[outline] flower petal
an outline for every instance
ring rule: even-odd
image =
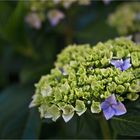
[[[106,108],[108,109],[103,110],[104,115],[106,119],[107,120],[113,117],[115,113],[114,109],[111,107]]]
[[[130,58],[128,58],[125,60],[124,61],[122,68],[123,71],[126,70],[131,67]]]
[[[110,103],[109,104],[113,105],[111,104],[117,104],[116,98],[114,94],[112,94],[112,95],[108,97],[105,101]]]
[[[64,13],[56,9],[52,10],[50,10],[47,15],[48,18],[52,26],[56,26],[59,22],[59,21],[65,17]]]
[[[66,105],[62,107],[62,112],[63,110],[62,116],[65,122],[67,122],[73,117],[74,113],[74,107],[71,105]]]
[[[72,113],[67,115],[63,114],[62,115],[63,118],[65,122],[67,122],[73,117],[74,113],[75,112]]]
[[[37,105],[33,102],[35,101],[31,101],[30,105],[29,103],[29,108],[35,107]]]
[[[116,105],[112,105],[112,107],[115,111],[115,115],[119,116],[120,115],[125,114],[127,112],[125,106],[123,105],[124,104],[120,102]]]
[[[101,112],[101,106],[99,102],[95,102],[93,99],[91,107],[91,112],[93,113],[97,113]],[[105,106],[107,105],[108,107],[108,104],[104,103],[103,104],[103,108],[107,107]]]
[[[111,60],[111,62],[110,63],[116,67],[114,68],[118,68],[121,69],[121,67],[123,64],[123,60],[121,59],[119,60]]]
[[[104,102],[101,103],[101,107],[103,110],[108,108],[110,106],[109,102],[104,101]]]
[[[84,103],[84,101],[78,100],[76,100],[76,104],[75,109],[77,114],[80,116],[84,113],[87,109]]]

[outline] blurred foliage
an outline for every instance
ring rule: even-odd
[[[139,2],[135,2],[131,3],[130,2],[128,3],[124,3],[117,7],[116,11],[110,15],[109,20],[108,18],[110,25],[111,25],[117,28],[118,32],[123,35],[131,34],[136,32],[140,32],[140,6]]]
[[[34,139],[41,138],[102,138],[102,136],[98,122],[96,117],[85,115],[81,119],[74,117],[69,123],[65,124],[61,119],[54,123],[50,121],[40,119],[39,115],[35,109],[28,110],[28,106],[34,91],[34,84],[39,80],[41,76],[48,73],[53,66],[57,55],[63,48],[69,44],[78,43],[76,44],[87,43],[94,44],[99,41],[103,41],[118,36],[117,31],[109,26],[107,23],[107,18],[121,2],[112,2],[108,5],[104,5],[103,1],[93,1],[89,6],[73,6],[66,10],[65,11],[66,18],[55,27],[52,27],[47,19],[42,23],[42,27],[38,30],[31,27],[25,22],[25,18],[29,12],[27,2],[22,0],[17,1],[0,1],[0,101],[1,105],[0,109],[1,113],[0,120],[0,139],[13,138],[23,139],[30,138]],[[136,133],[126,133],[129,135],[138,136],[140,131],[139,118],[140,114],[138,112],[139,108],[136,109],[138,114],[135,119],[131,118],[133,121],[131,126],[121,122],[119,126],[117,122],[113,122],[117,125],[112,126],[117,128],[111,130],[118,130],[116,133],[120,134],[118,138],[126,138],[122,136],[125,128],[135,127]],[[119,130],[120,126],[122,126],[121,134]],[[127,122],[127,117],[123,119]],[[84,120],[85,124],[80,122]],[[111,121],[116,121],[115,119]]]

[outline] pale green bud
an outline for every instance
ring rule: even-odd
[[[67,122],[73,117],[74,113],[74,107],[71,105],[64,105],[66,106],[62,107],[62,112],[63,110],[62,116],[65,122]]]
[[[76,100],[76,104],[75,109],[77,114],[80,116],[85,112],[87,108],[86,107],[84,101],[78,100]]]
[[[53,105],[47,109],[47,112],[52,116],[52,120],[55,121],[59,118],[61,114],[60,115],[60,111],[59,108],[55,105]],[[45,119],[47,117],[46,113],[45,115]]]
[[[48,106],[44,104],[40,106],[39,109],[40,114],[41,118],[52,118],[52,113],[51,115],[48,111],[49,106]]]
[[[125,87],[121,85],[118,85],[116,88],[116,92],[123,94],[125,91]]]
[[[101,107],[100,102],[95,102],[93,99],[91,107],[91,112],[94,113],[100,113],[101,111]]]
[[[41,89],[41,93],[43,97],[51,96],[52,92],[52,90],[51,86],[46,86],[48,87],[45,87]]]
[[[117,97],[116,95],[117,99],[119,102],[123,102],[124,100],[124,98],[120,96],[117,95]]]
[[[132,101],[134,101],[138,99],[139,95],[135,93],[129,93],[128,95],[127,93],[127,98]]]
[[[32,96],[32,100],[33,99],[29,105],[29,109],[30,108],[34,107],[40,104],[41,100],[41,96],[39,94],[35,94]]]
[[[101,62],[102,66],[107,66],[109,63],[109,58],[108,60],[105,56],[102,60],[101,58]]]
[[[59,101],[62,100],[63,96],[63,95],[60,89],[59,88],[55,88],[54,91],[54,95],[55,101]]]

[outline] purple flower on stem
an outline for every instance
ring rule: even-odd
[[[33,13],[29,13],[26,17],[25,20],[28,24],[34,28],[39,29],[40,29],[42,25],[40,17],[36,14],[38,13],[31,12]]]
[[[52,10],[50,10],[47,15],[48,18],[52,26],[56,26],[60,21],[61,20],[65,17],[64,13],[56,9]]]
[[[114,94],[113,94],[107,98],[101,105],[101,107],[103,110],[104,115],[106,119],[107,120],[111,118],[115,115],[117,116],[125,114],[127,112],[125,106],[124,107],[123,103],[119,102],[117,102]]]
[[[116,67],[114,68],[117,68],[121,70],[122,71],[124,71],[131,67],[130,58],[128,58],[124,60],[120,59],[121,60],[111,60],[111,62],[110,63]]]
[[[104,4],[107,5],[113,0],[103,0]]]

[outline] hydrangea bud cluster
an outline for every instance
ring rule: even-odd
[[[66,123],[76,114],[80,116],[85,113],[87,109],[91,110],[91,113],[100,113],[103,109],[106,119],[110,118],[114,115],[120,115],[126,112],[124,105],[120,102],[127,100],[134,101],[138,99],[140,90],[140,47],[134,43],[130,40],[125,38],[116,38],[118,39],[108,41],[104,43],[100,42],[96,46],[84,45],[71,45],[64,49],[58,56],[55,66],[48,75],[42,76],[40,80],[36,85],[36,91],[31,102],[30,107],[37,106],[42,118],[50,118],[55,122],[61,115]],[[109,105],[109,102],[113,104],[116,111],[110,117],[106,112],[105,107]],[[120,67],[126,68],[121,70]],[[121,62],[127,60],[127,61],[123,63]],[[118,63],[113,63],[116,61]],[[122,109],[120,113],[120,109]]]
[[[138,2],[131,2],[129,3],[124,3],[119,6],[118,7],[115,12],[110,15],[108,19],[109,24],[114,27],[116,27],[116,28],[120,34],[125,35],[137,32],[140,32],[140,3]]]

